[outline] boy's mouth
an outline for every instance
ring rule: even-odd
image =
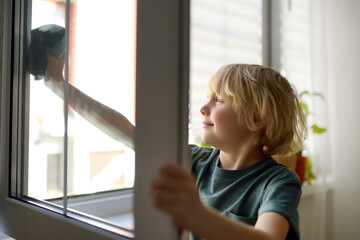
[[[208,127],[213,126],[215,125],[209,122],[204,122],[206,121],[202,122],[202,127]]]

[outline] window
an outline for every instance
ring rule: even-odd
[[[279,1],[278,10],[279,11],[277,15],[279,23],[279,41],[276,43],[279,44],[278,61],[278,69],[296,88],[299,92],[307,90],[311,92],[312,88],[312,76],[310,46],[310,1],[303,1],[294,0],[290,1]],[[305,144],[306,146],[303,154],[307,155],[309,150],[312,146],[312,137],[310,137]],[[312,110],[312,101],[307,103]]]
[[[190,38],[191,42],[190,63],[190,116],[189,142],[199,144],[201,131],[201,116],[199,110],[206,100],[205,92],[207,84],[212,75],[223,65],[231,63],[246,63],[263,64],[263,9],[261,0],[225,0],[221,1],[213,0],[195,0],[191,2],[191,34]]]
[[[15,0],[6,2],[5,31],[5,52],[2,102],[1,147],[1,193],[1,209],[7,209],[0,217],[7,235],[20,239],[125,239],[144,236],[154,238],[175,239],[176,233],[167,218],[152,209],[149,193],[149,183],[162,163],[172,161],[180,162],[187,158],[187,121],[188,27],[189,7],[187,1],[160,1],[155,4],[147,1],[87,1]],[[87,122],[71,108],[71,93],[62,100],[46,87],[43,80],[37,81],[26,70],[26,61],[30,30],[46,24],[54,24],[65,27],[67,61],[65,69],[65,80],[89,96],[123,114],[134,124],[136,115],[136,176],[134,170],[134,153],[127,144],[114,140]],[[160,141],[169,146],[159,147]],[[4,169],[11,169],[11,173]]]
[[[276,54],[276,66],[279,70],[284,75],[300,90],[308,89],[311,85],[311,74],[310,33],[310,1],[304,1],[293,0],[289,1],[279,1],[277,8],[278,14],[274,17],[278,18],[279,25],[278,28],[278,40],[277,42],[279,51]]]
[[[310,12],[314,10],[311,1],[295,0],[262,1],[232,0],[214,1],[192,0],[191,5],[191,26],[190,85],[190,109],[189,132],[189,142],[197,144],[201,143],[200,135],[201,131],[201,116],[198,111],[205,100],[205,91],[208,81],[218,68],[227,63],[251,63],[267,65],[277,70],[293,84],[299,93],[306,90],[312,92],[318,77],[313,61],[316,54],[314,50],[314,34],[319,34],[311,25],[314,20]],[[325,168],[318,166],[325,165],[320,161],[325,155],[318,149],[322,149],[314,141],[315,137],[310,133],[305,146],[304,154],[313,157],[314,167],[318,177],[323,173]],[[316,109],[316,114],[310,114],[308,123],[320,121],[320,127],[324,121],[324,104],[322,98],[310,99],[304,98],[310,109]]]
[[[319,88],[319,84],[323,81],[323,77],[324,72],[318,70],[320,65],[318,56],[321,50],[315,49],[324,46],[322,41],[316,48],[315,46],[315,41],[319,41],[319,32],[322,27],[317,26],[317,15],[316,11],[322,11],[315,8],[317,4],[311,1],[295,0],[288,1],[280,0],[276,6],[276,12],[275,17],[278,22],[277,39],[274,43],[277,44],[276,49],[280,49],[274,55],[275,63],[275,67],[295,86],[299,93],[306,91],[323,94],[324,98],[318,97],[311,98],[307,94],[303,99],[309,107],[310,113],[308,117],[308,123],[310,126],[315,123],[320,127],[326,126],[326,116],[325,101],[326,97],[322,91],[317,89],[323,89],[323,85]],[[303,153],[306,156],[310,156],[314,164],[314,172],[317,177],[317,181],[332,177],[332,164],[329,164],[325,155],[326,141],[321,135],[312,133],[309,128],[309,136],[305,143],[305,147]]]
[[[132,190],[118,191],[122,189],[132,189],[134,182],[135,153],[129,147],[100,130],[97,123],[91,124],[75,111],[70,102],[68,108],[65,102],[44,84],[45,80],[37,80],[28,68],[36,58],[29,54],[32,50],[27,50],[26,57],[28,71],[23,73],[27,81],[23,89],[18,91],[19,97],[29,95],[28,101],[18,102],[17,117],[24,116],[29,122],[17,122],[22,145],[17,150],[23,158],[20,163],[19,157],[12,160],[23,170],[16,178],[17,182],[12,196],[54,204],[60,209],[79,211],[85,214],[122,227],[129,231],[133,231],[132,200]],[[45,0],[32,0],[27,7],[30,13],[25,24],[32,30],[52,24],[65,28],[65,22],[68,21],[68,34],[65,41],[68,41],[68,66],[65,70],[65,75],[70,84],[100,102],[121,113],[135,125],[135,73],[136,1],[117,1],[109,0],[99,3],[95,1],[73,1],[67,11],[65,2]],[[24,39],[30,43],[28,49],[32,48],[35,41],[35,35],[31,35],[31,39]],[[121,207],[112,207],[110,212],[108,206],[117,206],[117,200]],[[91,111],[98,111],[93,104]],[[75,95],[70,97],[79,102]],[[95,11],[97,18],[93,17]],[[67,124],[64,124],[64,116]]]

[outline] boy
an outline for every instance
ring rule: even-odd
[[[215,148],[191,146],[191,173],[176,165],[167,165],[162,168],[158,177],[152,183],[152,194],[155,206],[170,215],[177,227],[191,231],[191,239],[225,240],[230,239],[299,239],[298,218],[297,208],[301,194],[301,184],[296,174],[285,166],[276,163],[270,156],[275,154],[284,155],[298,152],[302,146],[302,142],[306,134],[305,119],[296,93],[287,80],[272,69],[257,65],[239,64],[231,64],[220,68],[210,81],[207,93],[208,101],[200,110],[203,117],[203,125],[202,140]],[[122,115],[86,95],[70,84],[69,89],[69,104],[79,113],[102,130],[119,139],[124,140],[132,147],[134,126]],[[59,60],[47,53],[48,61],[45,78],[45,84],[63,99],[63,57]],[[103,116],[111,116],[105,120]]]
[[[191,239],[275,239],[299,239],[297,207],[301,196],[301,184],[296,174],[286,167],[276,163],[269,155],[295,153],[300,150],[306,132],[304,116],[296,93],[285,78],[272,69],[256,65],[233,64],[222,67],[210,80],[207,93],[208,101],[200,110],[203,121],[202,141],[215,148],[193,146],[191,152],[191,168],[193,175],[177,165],[167,165],[162,168],[159,175],[154,181],[152,187],[152,194],[155,206],[169,215],[177,226],[191,232]]]

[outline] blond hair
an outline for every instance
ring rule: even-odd
[[[239,121],[245,123],[251,131],[259,131],[259,135],[256,143],[258,143],[268,148],[268,155],[288,155],[300,151],[303,146],[302,144],[306,136],[307,132],[305,117],[299,102],[299,98],[295,89],[287,80],[276,71],[270,68],[258,65],[244,64],[230,64],[222,67],[217,71],[211,79],[208,86],[207,95],[215,94],[222,97],[226,101],[230,102],[234,110],[238,113]]]

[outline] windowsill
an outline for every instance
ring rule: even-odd
[[[302,197],[305,197],[314,195],[315,191],[315,186],[313,185],[303,185],[302,188]]]
[[[87,216],[102,220],[111,224],[116,225],[129,230],[132,231],[134,230],[133,198],[133,189],[129,189],[125,190],[121,190],[103,193],[97,193],[85,196],[79,196],[73,197],[68,199],[68,207],[70,210],[74,210]],[[55,204],[62,205],[62,200],[50,200],[51,203]]]
[[[302,197],[305,197],[312,196],[321,191],[327,191],[333,189],[334,181],[334,177],[331,175],[324,180],[321,180],[317,179],[311,183],[313,184],[311,185],[306,184],[308,183],[304,183],[302,187]]]
[[[128,229],[133,230],[134,230],[134,214],[133,212],[129,212],[131,213],[122,214],[105,218],[105,220],[111,222]]]
[[[14,240],[14,239],[0,232],[0,240]]]
[[[35,218],[39,217],[42,219],[44,217],[49,219],[50,224],[59,223],[60,228],[65,227],[65,228],[76,229],[80,231],[86,231],[91,229],[96,234],[101,234],[98,236],[102,236],[105,232],[117,234],[117,235],[122,236],[118,239],[135,239],[133,231],[109,222],[104,219],[100,219],[94,216],[90,216],[85,213],[80,213],[77,211],[68,209],[64,217],[64,212],[62,207],[56,204],[46,201],[31,198],[26,196],[20,197],[7,197],[6,202],[10,207],[12,209],[17,209],[21,212],[24,212],[25,218],[29,218],[29,215],[34,216]],[[51,234],[48,229],[43,231],[46,234]],[[16,219],[14,219],[14,225],[17,225]],[[20,221],[20,226],[26,222]],[[32,226],[36,226],[32,223],[28,223]],[[85,223],[84,225],[80,224],[80,222]],[[55,218],[57,220],[54,222]],[[27,229],[30,231],[32,229]],[[10,238],[9,240],[14,240]]]

